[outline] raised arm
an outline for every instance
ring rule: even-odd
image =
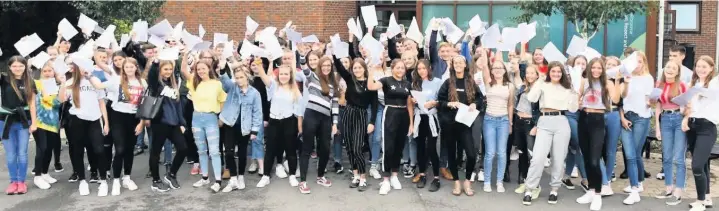
[[[375,70],[368,71],[367,87],[369,90],[376,91],[380,89],[382,89],[383,85],[380,80],[374,80],[374,74]],[[380,66],[374,66],[373,69],[381,68],[381,64]]]

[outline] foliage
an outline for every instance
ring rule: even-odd
[[[132,25],[134,21],[119,19],[113,19],[111,24],[115,25],[117,27],[115,31],[115,35],[118,40],[119,41],[122,34],[129,34],[129,33],[132,29]]]
[[[151,23],[161,14],[160,9],[164,3],[164,1],[73,1],[69,3],[77,8],[81,12],[97,21],[102,27],[113,23],[117,20],[131,21],[131,23],[139,19],[146,20]]]
[[[590,40],[597,32],[600,28],[611,22],[624,19],[626,15],[633,14],[643,14],[651,11],[656,5],[656,1],[619,1],[615,0],[607,1],[558,1],[554,0],[550,1],[541,1],[521,0],[516,7],[524,13],[514,18],[519,22],[528,22],[532,19],[534,15],[542,15],[549,16],[553,14],[564,14],[568,22],[574,23],[577,33],[586,40]]]

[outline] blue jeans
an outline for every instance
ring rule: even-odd
[[[417,163],[417,144],[413,139],[411,136],[408,136],[406,140],[404,149],[403,150],[403,156],[401,160],[402,164],[408,161],[410,162],[410,166],[415,166]]]
[[[605,164],[604,178],[611,178],[611,176],[614,172],[614,166],[616,162],[616,157],[618,145],[619,138],[622,130],[619,111],[613,111],[605,114],[605,131],[606,129],[605,144],[606,148],[605,155]],[[608,181],[603,184],[607,185]]]
[[[198,152],[200,160],[200,167],[203,176],[209,176],[208,155],[208,146],[209,148],[209,159],[211,159],[214,175],[216,180],[221,180],[221,172],[222,168],[221,163],[221,155],[219,147],[220,143],[219,135],[218,116],[213,113],[193,112],[192,129],[195,142],[198,148]]]
[[[261,126],[259,130],[255,140],[251,140],[251,147],[248,147],[248,154],[251,155],[251,159],[256,160],[263,160],[264,158],[264,133],[265,129],[264,125],[262,126]]]
[[[381,151],[382,135],[382,115],[384,108],[383,106],[379,105],[378,108],[376,115],[375,127],[373,133],[370,137],[370,146],[371,156],[370,160],[372,164],[379,164],[380,155]],[[374,115],[370,113],[370,109],[368,109],[368,115]]]
[[[578,116],[577,113],[566,112],[566,116],[570,126],[571,132],[571,137],[569,147],[569,152],[566,157],[565,162],[565,175],[570,175],[572,172],[575,165],[578,169],[582,178],[585,179],[587,178],[586,174],[585,165],[582,152],[579,148],[578,128],[578,124],[577,120]]]
[[[21,123],[16,122],[11,125],[7,126],[10,127],[9,132],[8,139],[2,140],[3,146],[5,150],[7,166],[10,180],[10,182],[25,182],[27,173],[28,163],[28,147],[30,134],[28,128],[24,128]],[[0,121],[0,129],[2,129],[6,126],[4,121]]]
[[[495,117],[488,114],[484,116],[483,131],[484,144],[485,148],[484,163],[484,170],[485,184],[490,184],[492,176],[492,166],[495,156],[497,159],[497,183],[501,183],[503,179],[507,162],[507,143],[509,135],[509,130],[510,128],[508,116],[499,116]]]
[[[144,127],[143,129],[139,135],[138,135],[136,143],[136,147],[138,147],[138,148],[143,146],[146,145],[145,140],[144,142],[145,134],[146,129]],[[149,137],[149,134],[148,135]]]
[[[622,142],[627,162],[626,167],[631,187],[638,187],[640,180],[640,174],[643,180],[644,177],[644,168],[643,159],[640,155],[644,145],[650,124],[650,118],[643,118],[632,112],[625,113],[625,118],[632,123],[630,130],[622,128]]]
[[[343,140],[341,135],[337,134],[333,136],[332,152],[334,160],[334,162],[339,163],[341,163],[342,157],[342,142]],[[344,108],[343,106],[339,108],[339,111],[341,117],[344,112]],[[338,129],[341,128],[339,125],[342,124],[341,118],[339,118],[338,121]],[[339,131],[341,133],[345,131]]]
[[[686,172],[685,155],[687,148],[686,134],[681,129],[681,123],[684,117],[684,116],[678,113],[668,113],[666,114],[662,113],[660,118],[662,149],[663,166],[665,177],[665,186],[671,186],[676,183],[676,188],[685,189]],[[676,182],[672,181],[674,177],[673,172],[673,166],[676,166]]]

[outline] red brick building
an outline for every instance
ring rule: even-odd
[[[672,9],[676,10],[677,20],[676,26],[677,30],[676,35],[676,40],[681,43],[690,43],[696,45],[695,52],[696,57],[703,55],[707,55],[714,58],[716,52],[717,26],[717,1],[668,1],[669,6],[667,9]],[[684,19],[684,17],[691,17],[692,20]],[[686,24],[688,22],[691,24]]]

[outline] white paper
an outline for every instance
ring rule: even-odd
[[[521,37],[521,41],[522,43],[526,43],[530,41],[532,38],[536,36],[536,21],[533,22],[529,24],[523,23],[518,26],[520,27],[518,27],[522,36]]]
[[[87,34],[92,32],[98,24],[96,21],[81,13],[79,18],[78,21],[78,26],[81,30],[88,35],[90,35],[91,34]]]
[[[558,49],[552,42],[548,42],[542,50],[542,52],[545,58],[548,62],[557,61],[563,64],[565,63],[567,59]]]
[[[501,41],[497,47],[498,50],[505,51],[514,51],[516,48],[517,42],[518,44],[521,40],[521,34],[519,28],[506,27],[502,29],[502,37]]]
[[[184,23],[185,22],[181,21],[173,28],[172,33],[172,37],[179,40],[182,36],[183,29],[184,25]]]
[[[444,26],[444,30],[442,32],[446,37],[447,41],[448,41],[453,44],[458,43],[461,39],[464,34],[464,32],[452,22],[452,20],[448,18],[444,18],[441,20]]]
[[[174,61],[178,59],[179,57],[179,52],[180,54],[179,48],[175,47],[173,48],[166,48],[161,50],[158,54],[158,59],[161,60],[167,60]]]
[[[496,48],[500,47],[499,44],[502,37],[501,33],[499,29],[499,24],[495,24],[493,25],[487,29],[486,33],[481,37],[481,42],[484,48]]]
[[[194,51],[200,51],[210,49],[212,45],[212,42],[206,41],[199,43],[195,45],[192,49]]]
[[[122,34],[121,37],[120,44],[119,42],[119,47],[124,48],[130,40],[130,36],[127,34]]]
[[[184,42],[186,48],[193,49],[197,44],[202,43],[202,39],[201,38],[188,33],[183,33],[182,41]]]
[[[284,30],[290,29],[290,27],[291,27],[293,22],[291,21],[292,20],[288,21],[283,29]]]
[[[705,91],[708,89],[697,87],[692,87],[692,88],[688,90],[684,93],[671,99],[671,103],[672,102],[678,105],[683,106],[687,105],[695,95]]]
[[[56,78],[48,78],[50,79],[45,79],[41,80],[41,84],[42,84],[44,90],[41,90],[45,93],[51,94],[57,94],[59,90],[59,88],[55,79]]]
[[[357,23],[354,19],[355,18],[350,18],[347,23],[347,25],[349,32],[355,36],[358,40],[361,39],[362,39],[362,35],[360,31],[358,30],[357,26],[356,22]]]
[[[285,33],[288,39],[293,42],[295,43],[299,43],[302,42],[302,34],[291,29],[287,29]]]
[[[609,69],[607,69],[606,74],[608,78],[613,79],[618,78],[619,76],[621,66],[617,66]]]
[[[585,50],[579,55],[582,55],[586,57],[587,63],[593,59],[597,58],[601,58],[602,54],[597,51],[594,49],[590,47],[586,47]]]
[[[626,68],[626,72],[631,74],[639,65],[638,62],[638,56],[636,51],[628,56],[621,62],[625,70]]]
[[[65,19],[61,20],[58,26],[58,30],[66,41],[71,39],[78,34],[78,32],[75,28],[68,20],[64,18]]]
[[[576,56],[583,52],[587,48],[588,42],[588,41],[582,38],[575,35],[571,39],[570,43],[567,48],[566,53],[571,56]]]
[[[360,22],[360,17],[356,17],[358,18],[355,18],[356,24],[357,33],[361,36],[357,39],[362,39],[364,35],[361,23]]]
[[[316,35],[308,35],[310,36],[303,37],[302,40],[303,43],[319,43],[319,40]]]
[[[14,44],[14,46],[20,54],[21,56],[25,57],[27,56],[34,51],[44,44],[44,42],[36,33],[33,34],[25,37],[19,41]]]
[[[400,33],[401,33],[402,30],[396,21],[394,13],[392,13],[389,20],[389,24],[387,28],[385,33],[386,33],[388,37],[393,37]]]
[[[246,35],[249,35],[255,32],[259,25],[259,23],[258,23],[251,18],[250,16],[246,16]]]
[[[362,17],[364,20],[365,25],[368,29],[378,25],[376,10],[374,5],[368,5],[370,6],[365,6],[361,7],[361,11]]]
[[[259,34],[259,37],[255,37],[256,40],[262,42],[262,43],[269,42],[271,41],[271,37],[275,37],[276,39],[275,31],[276,33],[277,29],[276,27],[266,27],[266,28],[262,30]]]
[[[68,70],[69,72],[69,67],[65,62],[63,57],[62,59],[58,56],[54,62],[53,63],[53,67],[56,75],[64,75]]]
[[[571,77],[571,83],[573,88],[575,92],[579,93],[581,88],[581,81],[583,80],[582,75],[583,70],[578,68],[573,67],[569,67],[571,68],[568,68],[570,79]]]
[[[94,64],[92,60],[81,56],[73,55],[72,58],[72,62],[78,66],[80,70],[87,73],[92,73],[90,72],[94,71]]]
[[[228,34],[220,33],[214,33],[213,44],[215,46],[216,46],[220,43],[224,43],[228,41],[229,41],[228,38],[229,37]]]
[[[164,20],[148,29],[148,30],[151,35],[155,35],[159,37],[166,38],[167,38],[167,36],[171,35],[173,28],[167,19],[164,19]]]
[[[244,40],[241,48],[240,51],[241,58],[246,59],[250,58],[253,55],[266,58],[269,54],[263,49],[257,46],[246,40]]]
[[[659,88],[654,88],[650,94],[649,97],[649,99],[654,100],[658,100],[661,95],[663,90]]]
[[[139,21],[134,23],[133,24],[132,32],[134,30],[136,38],[135,36],[136,41],[143,42],[149,41],[148,40],[148,23],[145,21]]]
[[[36,56],[32,58],[32,64],[30,64],[38,69],[42,69],[45,64],[50,60],[50,57],[46,52],[42,51],[41,52],[36,55]]]
[[[420,45],[423,43],[424,39],[424,37],[420,30],[419,30],[417,22],[416,17],[413,17],[412,21],[408,30],[406,34],[406,37],[413,40],[419,45]]]
[[[265,49],[269,54],[266,58],[273,60],[280,58],[284,53],[284,52],[276,36],[272,35],[263,42]]]
[[[474,122],[474,121],[479,114],[479,111],[475,109],[474,111],[470,111],[470,110],[469,106],[464,104],[460,104],[457,109],[458,109],[457,113],[455,117],[455,121],[464,124],[469,127],[471,127]]]
[[[203,38],[206,32],[206,31],[201,24],[200,24],[198,28],[199,37],[202,38]]]
[[[230,42],[226,42],[224,47],[223,49],[222,56],[221,54],[222,59],[226,59],[232,56],[234,51],[234,41],[228,41]]]
[[[485,33],[486,32],[486,28],[479,15],[475,15],[469,22],[469,25],[470,29],[468,30],[473,37],[479,36]]]
[[[349,57],[349,44],[344,42],[338,42],[336,43],[332,43],[332,50],[334,55],[338,58],[342,58]]]
[[[0,49],[0,56],[4,55],[3,54],[2,49]]]
[[[154,45],[159,49],[162,49],[165,45],[165,39],[161,37],[157,36],[159,35],[152,34],[148,41],[150,43]]]
[[[105,32],[105,29],[100,26],[101,25],[96,25],[93,31],[96,33],[101,34]]]
[[[411,94],[417,103],[417,107],[422,111],[426,113],[429,113],[429,111],[424,105],[428,102],[427,97],[423,92],[419,91],[411,91]]]
[[[340,37],[339,34],[339,33],[336,34],[330,37],[330,41],[332,44],[342,42]]]
[[[384,48],[383,44],[379,41],[377,40],[369,34],[367,34],[362,40],[359,45],[363,47],[369,52],[370,58],[368,62],[368,64],[372,65],[376,65],[381,64],[381,62],[380,58],[383,52]]]
[[[94,41],[90,39],[84,44],[79,47],[77,52],[73,53],[76,57],[88,58],[88,59],[93,57],[95,46],[94,48],[95,43]]]
[[[96,45],[103,48],[108,49],[113,40],[115,39],[114,34],[116,27],[115,25],[109,25],[101,35],[96,40]]]

